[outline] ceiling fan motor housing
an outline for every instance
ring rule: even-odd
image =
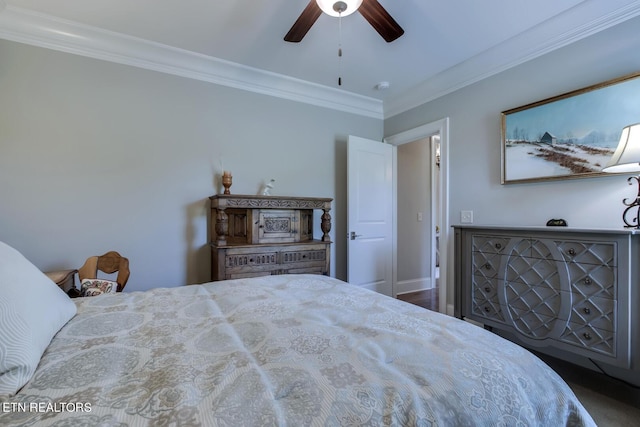
[[[404,34],[404,30],[400,26],[377,0],[368,0],[365,2],[362,0],[309,0],[309,3],[300,15],[284,38],[285,41],[295,43],[300,42],[323,12],[328,15],[335,17],[343,17],[349,15],[357,10],[381,36],[388,43],[395,40]]]
[[[343,13],[344,12],[347,10],[347,5],[346,3],[342,1],[339,1],[333,4],[333,10],[339,13]]]
[[[363,0],[316,0],[316,2],[322,11],[328,15],[336,17],[341,16],[343,17],[353,13],[359,8]]]

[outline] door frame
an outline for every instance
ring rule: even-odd
[[[439,208],[441,201],[439,196],[440,192],[440,167],[437,163],[437,159],[440,155],[440,134],[431,136],[428,140],[430,156],[429,160],[431,173],[430,199],[431,207],[431,230],[433,238],[431,240],[431,273],[430,280],[433,288],[439,287],[438,278],[437,273],[439,269],[437,261],[439,248],[438,243],[438,233],[437,228],[441,228],[441,224],[437,221],[441,210]]]
[[[449,306],[447,302],[447,296],[449,292],[453,293],[453,287],[448,278],[453,276],[453,271],[449,271],[452,258],[453,242],[453,234],[450,229],[449,220],[449,117],[445,118],[383,138],[385,142],[394,146],[393,157],[393,258],[393,279],[394,289],[397,282],[397,146],[438,135],[440,136],[440,183],[439,204],[441,224],[440,235],[440,247],[439,312],[454,315],[453,305]],[[436,270],[432,267],[432,274]]]

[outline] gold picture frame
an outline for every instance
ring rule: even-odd
[[[501,113],[502,167],[501,180],[502,184],[537,182],[542,181],[592,177],[606,175],[601,170],[615,150],[622,130],[625,126],[640,121],[640,72],[635,73],[505,111]]]

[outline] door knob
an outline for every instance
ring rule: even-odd
[[[351,232],[350,233],[350,239],[353,240],[354,240],[359,237],[362,237],[362,235],[356,234],[357,233],[353,231]]]

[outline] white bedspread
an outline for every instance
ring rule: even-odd
[[[78,313],[53,339],[31,381],[11,400],[0,403],[0,425],[121,426],[159,425],[176,426],[344,426],[367,425],[426,426],[572,426],[595,425],[566,383],[540,360],[522,348],[473,325],[322,276],[308,275],[283,275],[77,299]]]

